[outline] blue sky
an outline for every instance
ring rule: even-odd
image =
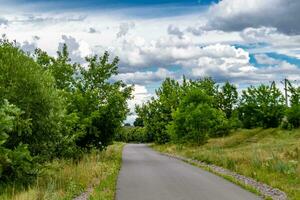
[[[119,75],[115,76],[112,80],[122,80],[126,83],[135,85],[135,98],[128,103],[133,112],[134,104],[140,104],[146,101],[154,95],[155,90],[167,76],[179,80],[184,75],[189,78],[196,79],[209,75],[221,84],[225,81],[230,81],[237,85],[240,90],[252,84],[268,83],[274,79],[282,89],[280,81],[285,78],[296,80],[295,84],[300,82],[300,29],[299,16],[300,0],[224,0],[220,1],[204,0],[146,0],[142,1],[134,0],[119,1],[115,0],[51,0],[0,0],[0,34],[5,34],[11,40],[17,40],[21,48],[31,53],[38,46],[54,56],[64,42],[69,46],[70,54],[73,61],[85,64],[84,57],[93,54],[101,54],[107,50],[111,55],[120,57]],[[135,117],[134,113],[127,119],[130,123]]]

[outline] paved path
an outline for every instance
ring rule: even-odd
[[[127,144],[123,151],[123,164],[119,176],[117,186],[117,200],[256,200],[260,199],[257,196],[222,178],[203,170],[173,158],[161,155],[143,144]]]

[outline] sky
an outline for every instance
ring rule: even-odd
[[[141,104],[155,95],[155,90],[167,76],[181,81],[182,75],[195,80],[205,76],[210,76],[217,82],[221,84],[226,81],[230,81],[238,86],[240,90],[250,85],[256,85],[262,83],[269,83],[274,80],[282,88],[280,81],[287,78],[299,84],[300,79],[300,0],[171,0],[69,0],[0,0],[0,35],[4,34],[11,40],[16,40],[22,49],[28,52],[33,52],[35,48],[40,48],[54,56],[63,43],[67,43],[72,61],[84,64],[84,57],[93,54],[101,54],[105,51],[109,51],[112,57],[117,55],[120,59],[119,74],[111,80],[122,80],[128,84],[134,84],[134,98],[128,102],[132,113],[126,121],[132,123],[135,117],[134,108],[135,104]]]

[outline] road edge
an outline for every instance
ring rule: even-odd
[[[249,191],[262,196],[262,197],[266,199],[281,200],[288,200],[286,193],[276,188],[274,188],[266,184],[257,181],[253,179],[229,170],[215,165],[205,163],[205,162],[200,161],[184,157],[176,155],[160,152],[154,149],[154,150],[162,155],[180,160],[198,167],[222,177],[229,181],[234,183],[240,186]],[[151,147],[150,144],[149,147]]]

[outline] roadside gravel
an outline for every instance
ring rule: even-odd
[[[263,197],[271,198],[274,200],[287,200],[288,198],[286,194],[282,191],[276,188],[272,188],[272,187],[266,184],[257,181],[253,179],[236,173],[224,168],[215,165],[209,164],[196,160],[183,157],[175,155],[164,153],[160,154],[164,155],[184,161],[189,163],[194,164],[202,168],[207,169],[212,172],[221,175],[221,176],[230,177],[232,178],[239,183],[244,186],[250,187],[254,189],[260,193]]]

